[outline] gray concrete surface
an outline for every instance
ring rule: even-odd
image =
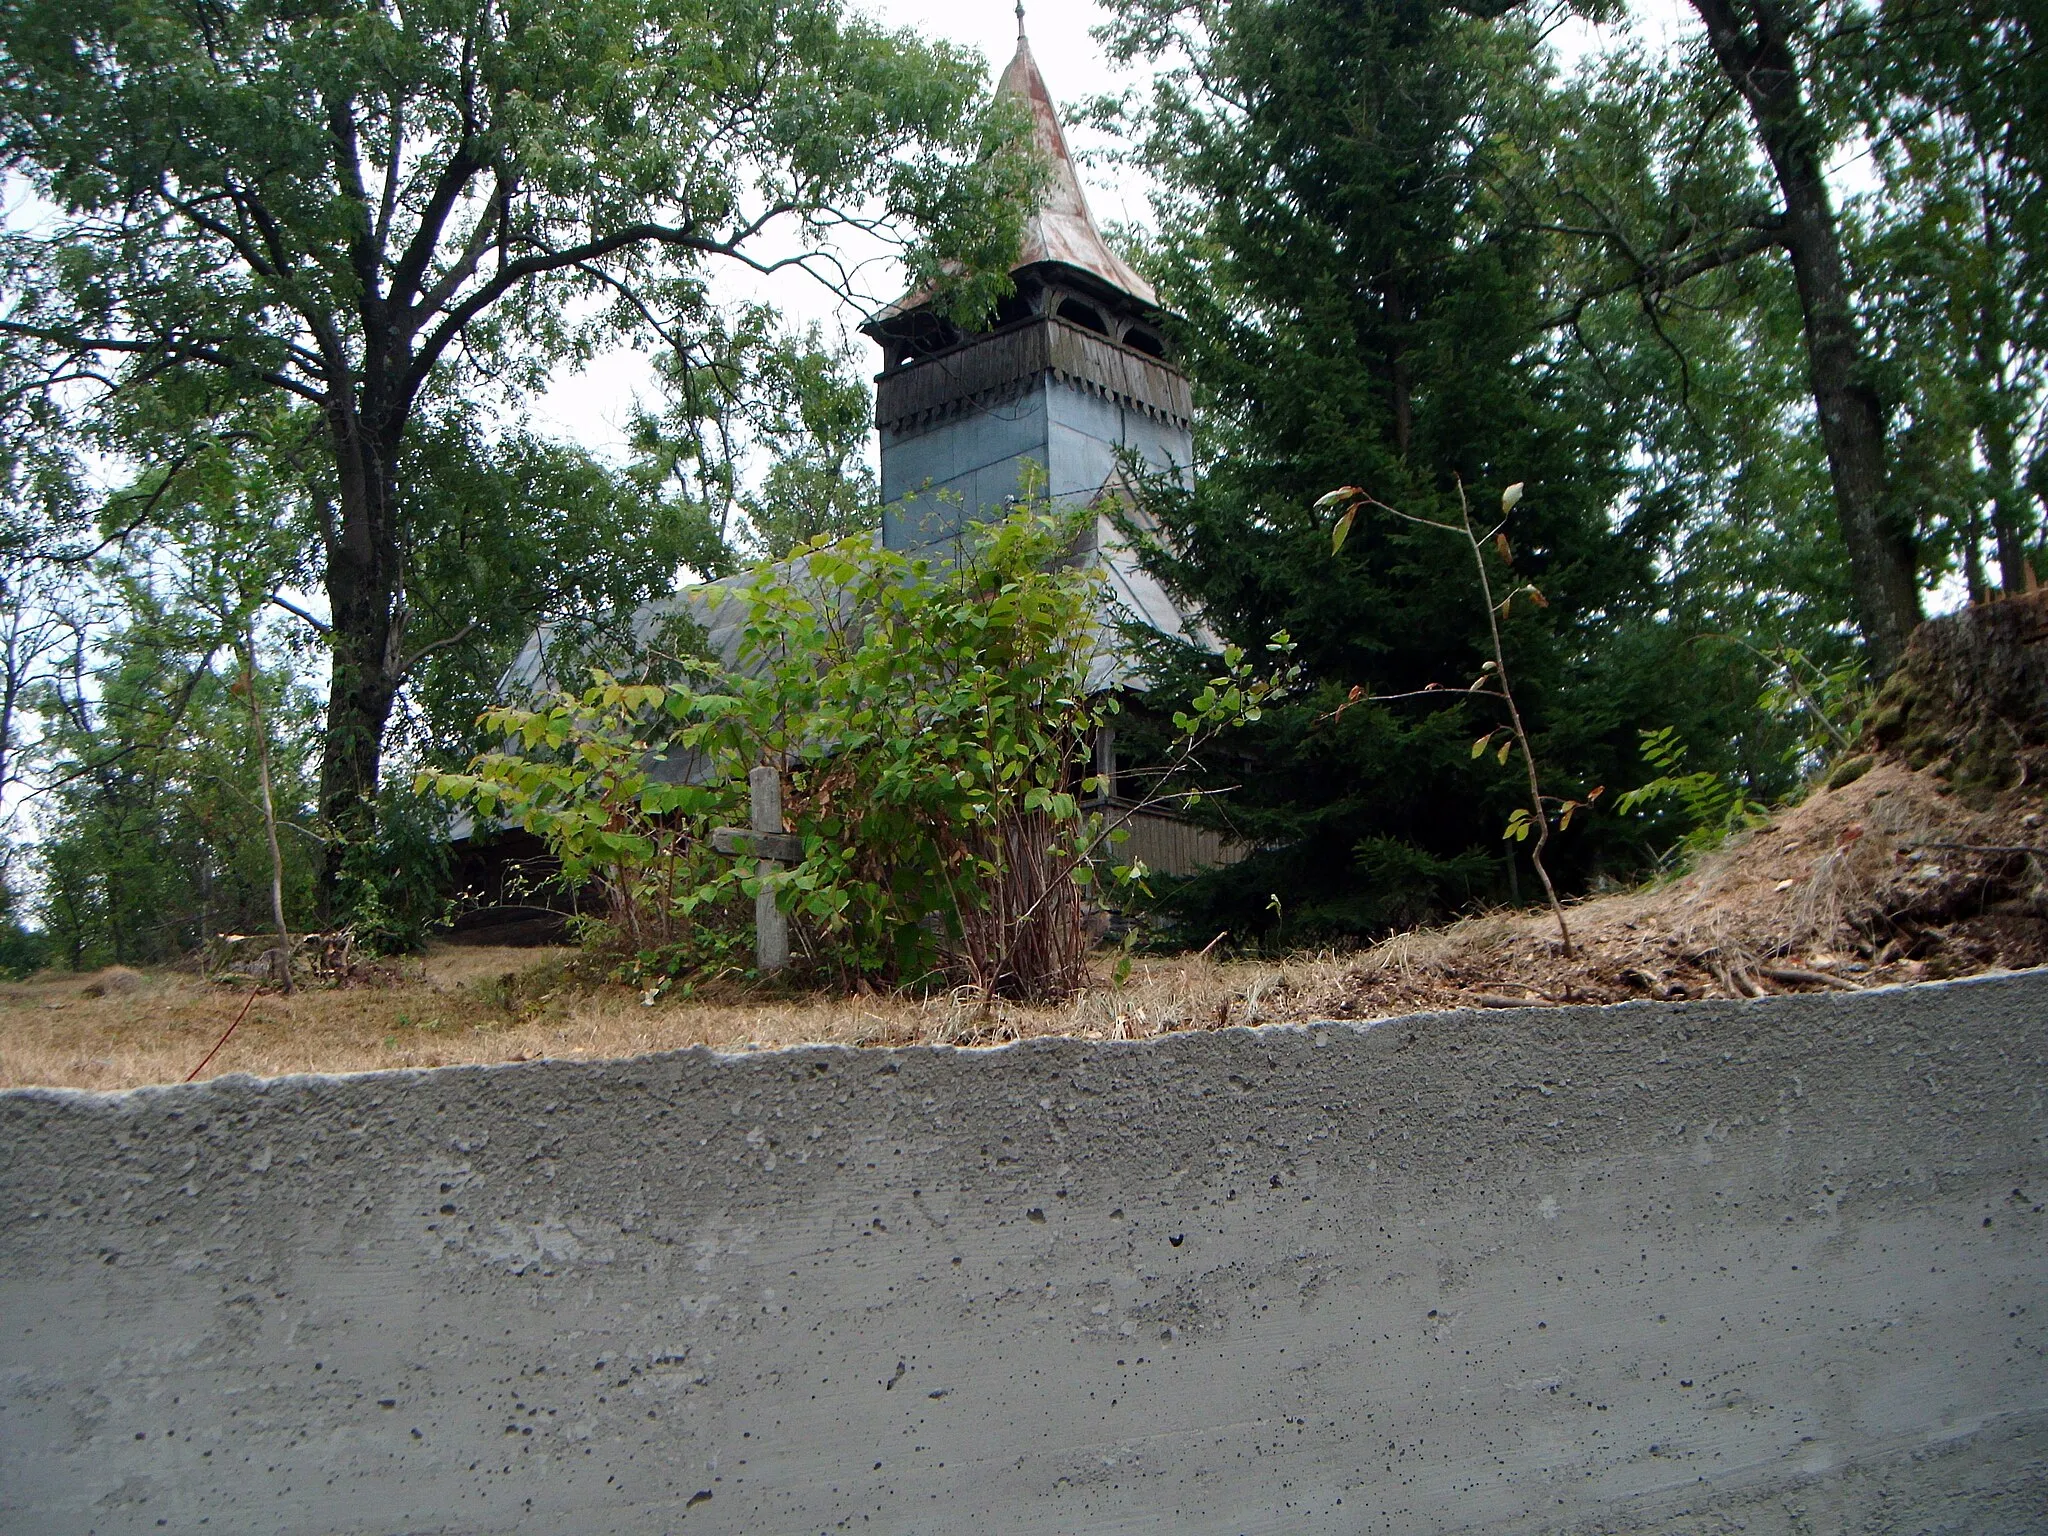
[[[217,1083],[112,1096],[25,1091],[0,1096],[0,1524],[6,1532],[841,1532],[2012,1532],[2048,1530],[2048,1170],[2042,1165],[2048,977],[2026,976],[1855,997],[1432,1016],[1380,1024],[1180,1036],[1142,1044],[1035,1043],[990,1053],[841,1050]]]

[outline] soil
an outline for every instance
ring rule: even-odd
[[[2048,846],[2041,797],[2028,788],[1967,795],[1932,770],[1882,762],[1737,836],[1682,877],[1574,904],[1565,911],[1573,946],[1567,954],[1553,919],[1526,911],[1471,919],[1442,929],[1397,937],[1366,952],[1329,991],[1300,1001],[1305,1011],[1366,1019],[1425,1008],[1747,996],[1830,989],[1846,990],[2036,966],[2048,961]]]

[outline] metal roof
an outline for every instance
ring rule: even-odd
[[[1055,262],[1086,273],[1148,306],[1157,307],[1157,294],[1152,285],[1109,248],[1094,221],[1055,106],[1028,42],[1020,3],[1017,50],[998,81],[997,94],[1019,99],[1030,113],[1034,147],[1051,169],[1038,207],[1026,220],[1018,258],[1011,271]],[[935,289],[929,286],[910,291],[875,315],[871,324],[917,308],[929,301]]]
[[[1103,240],[1088,205],[1055,108],[1024,31],[1022,9],[1020,5],[1018,48],[998,83],[998,94],[1020,98],[1031,112],[1035,148],[1052,168],[1038,210],[1028,218],[1017,268],[1052,260],[1084,270],[1147,304],[1156,306],[1157,296],[1151,284],[1114,253]]]

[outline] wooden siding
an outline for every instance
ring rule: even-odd
[[[1185,375],[1171,365],[1055,317],[1036,316],[877,378],[876,420],[883,432],[906,432],[959,413],[996,404],[1046,376],[1186,428],[1192,416],[1191,388]]]
[[[1229,840],[1212,829],[1197,826],[1177,817],[1153,812],[1110,812],[1110,818],[1130,830],[1128,839],[1113,847],[1112,862],[1120,865],[1140,861],[1149,869],[1166,875],[1183,876],[1239,862],[1251,851],[1244,844]]]

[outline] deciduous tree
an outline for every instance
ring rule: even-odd
[[[419,515],[407,455],[424,408],[438,395],[513,397],[600,342],[642,327],[681,342],[710,307],[706,273],[721,260],[763,269],[803,263],[839,280],[826,242],[845,229],[915,236],[913,267],[930,274],[948,257],[971,273],[1001,270],[1015,242],[1023,160],[993,153],[1007,121],[978,110],[979,70],[970,58],[846,17],[832,0],[590,0],[577,4],[345,1],[308,7],[275,0],[7,0],[0,11],[0,159],[40,195],[44,217],[19,221],[6,239],[13,289],[0,332],[50,349],[63,370],[118,390],[211,371],[248,397],[274,393],[308,410],[333,492],[319,499],[316,564],[327,601],[331,678],[319,773],[330,893],[348,843],[364,839],[388,721],[401,686],[444,635],[420,637],[412,593]]]

